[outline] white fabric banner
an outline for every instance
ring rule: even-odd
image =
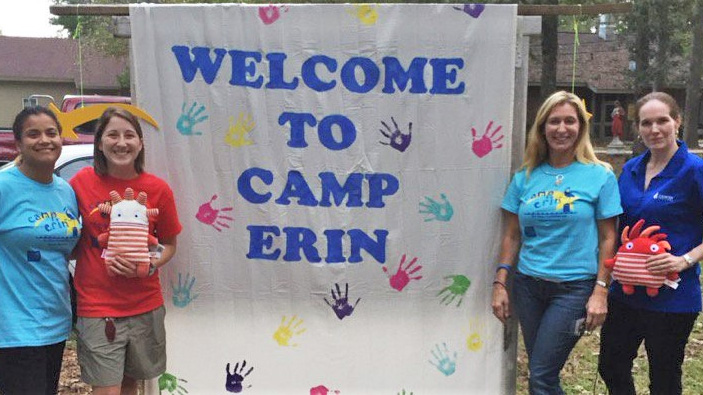
[[[509,178],[516,33],[516,7],[483,5],[227,5],[130,5],[137,104],[160,122],[161,130],[145,129],[147,169],[166,179],[173,188],[184,229],[178,240],[178,254],[160,273],[167,303],[168,374],[161,377],[161,393],[344,394],[501,394],[507,361],[501,324],[491,315],[490,300],[500,233],[500,203]]]

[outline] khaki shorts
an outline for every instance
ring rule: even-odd
[[[78,317],[76,328],[78,335],[78,358],[81,369],[81,378],[84,382],[94,386],[111,386],[120,385],[124,376],[137,380],[155,379],[166,371],[165,329],[164,324],[165,308],[162,306],[154,310],[143,314],[128,317],[114,318],[115,334],[113,342],[108,341],[105,330],[106,318],[98,318]]]

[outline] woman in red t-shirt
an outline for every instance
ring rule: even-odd
[[[76,193],[83,222],[83,234],[75,251],[77,262],[75,277],[77,304],[78,357],[83,381],[93,386],[93,394],[137,394],[137,380],[152,379],[164,373],[166,364],[164,318],[164,303],[157,269],[167,263],[176,252],[177,236],[182,228],[177,215],[173,193],[165,181],[144,171],[143,133],[137,118],[121,108],[108,108],[98,121],[95,137],[94,167],[80,170],[70,182]],[[148,234],[158,239],[160,255],[151,256],[148,273],[138,272],[136,263],[124,253],[110,254],[105,259],[104,243],[100,235],[110,230],[110,215],[106,215],[105,204],[111,202],[111,190],[124,197],[127,188],[132,188],[135,197],[142,191],[146,194],[146,209],[158,209],[158,215],[149,217]]]

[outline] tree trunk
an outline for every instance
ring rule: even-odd
[[[651,40],[650,31],[648,24],[649,20],[649,6],[646,1],[639,1],[634,4],[632,19],[635,32],[635,41],[633,50],[634,54],[634,60],[636,65],[635,78],[635,96],[639,98],[650,91],[649,78],[650,40]]]
[[[703,0],[695,0],[694,16],[692,20],[693,26],[693,32],[691,54],[689,69],[689,79],[686,90],[686,98],[684,118],[684,138],[689,148],[698,148],[698,134],[697,134],[701,93],[701,80],[703,77]]]
[[[541,101],[543,101],[556,90],[557,76],[558,32],[558,16],[542,16],[542,42],[541,46],[542,58],[541,81],[540,90]],[[559,0],[547,0],[542,3],[558,5]]]

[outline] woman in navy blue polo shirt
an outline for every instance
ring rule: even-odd
[[[636,121],[639,133],[648,150],[625,164],[619,183],[624,213],[620,219],[620,227],[633,226],[640,218],[645,220],[645,226],[658,225],[667,236],[672,249],[667,253],[651,256],[647,261],[648,270],[656,274],[679,273],[680,279],[677,289],[664,285],[655,297],[647,296],[644,287],[636,287],[633,295],[625,295],[619,282],[612,283],[608,300],[608,314],[602,329],[599,370],[611,394],[636,394],[631,371],[640,344],[644,341],[649,362],[650,394],[682,394],[681,367],[683,362],[685,345],[701,307],[700,271],[698,263],[703,255],[703,160],[689,152],[685,143],[677,140],[677,132],[681,124],[680,108],[672,97],[662,92],[654,92],[643,97],[636,104]]]

